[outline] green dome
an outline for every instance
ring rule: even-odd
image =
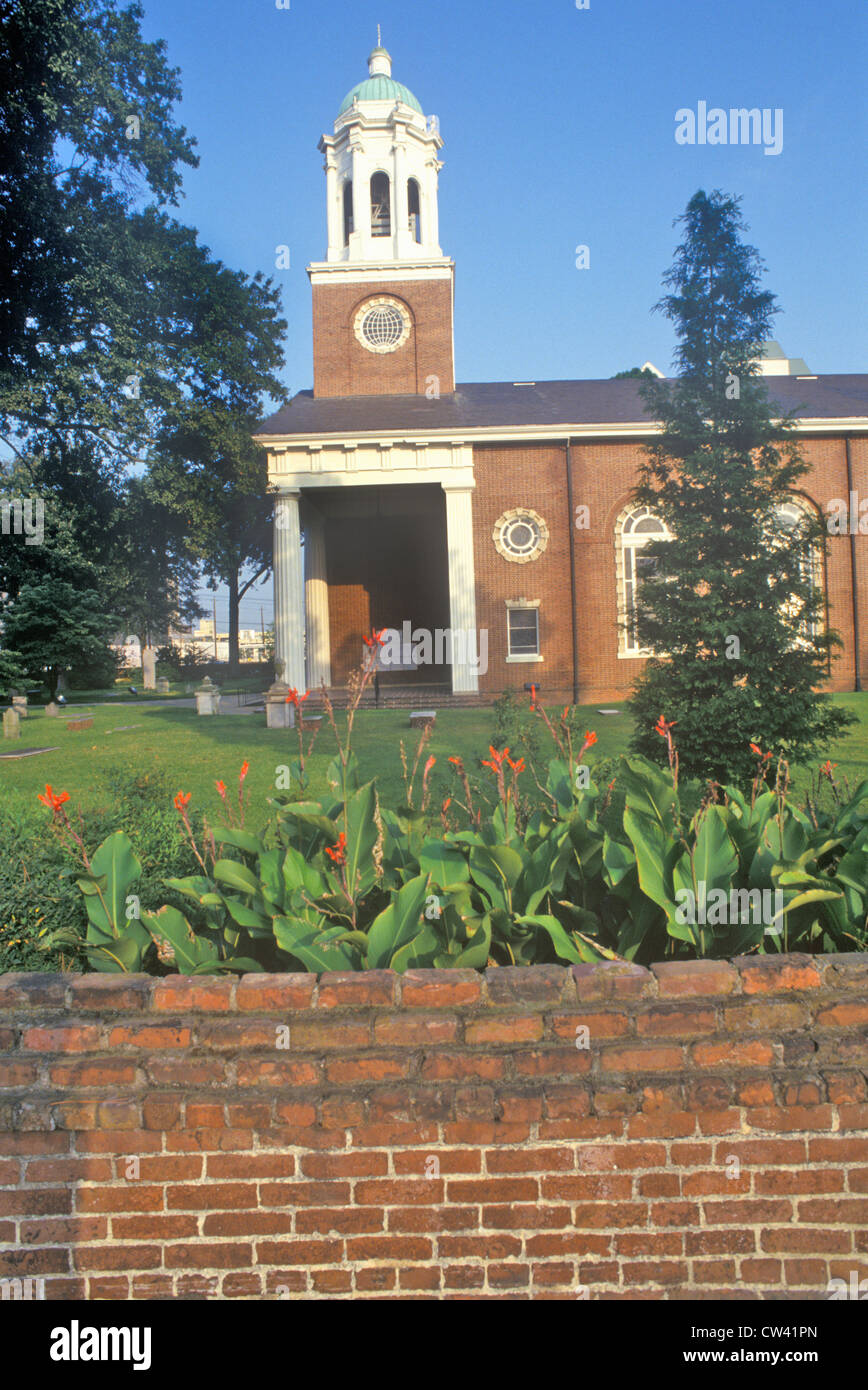
[[[343,101],[338,114],[342,114],[351,107],[356,97],[361,101],[380,101],[384,100],[399,101],[416,110],[419,114],[423,114],[422,108],[419,102],[409,89],[389,76],[379,74],[367,78],[352,88]]]

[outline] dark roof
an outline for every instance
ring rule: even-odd
[[[415,432],[503,427],[507,429],[531,426],[636,424],[646,416],[638,389],[640,383],[636,378],[539,382],[528,386],[509,383],[469,383],[457,385],[455,392],[432,401],[420,394],[314,398],[312,391],[302,391],[258,428],[259,436],[341,434],[402,431]],[[791,411],[804,418],[868,418],[868,375],[823,375],[813,379],[773,377],[765,378],[771,399],[780,405],[782,413]]]

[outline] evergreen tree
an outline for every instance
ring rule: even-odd
[[[742,241],[744,226],[737,198],[698,191],[680,219],[686,233],[664,282],[669,291],[656,307],[674,322],[679,336],[676,379],[644,381],[639,390],[662,432],[646,449],[636,499],[660,516],[672,537],[645,547],[635,626],[640,643],[655,653],[636,682],[630,706],[637,723],[634,747],[661,762],[667,748],[653,728],[659,716],[675,722],[681,769],[689,776],[746,782],[757,764],[750,743],[797,761],[815,754],[853,718],[816,691],[829,672],[830,648],[840,640],[824,629],[824,601],[818,582],[825,550],[825,527],[811,505],[786,513],[809,467],[799,453],[791,416],[782,420],[770,401],[757,365],[762,342],[769,338],[776,298],[761,287],[762,264],[755,249]]]

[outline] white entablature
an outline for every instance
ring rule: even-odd
[[[474,487],[472,443],[417,439],[385,440],[339,441],[271,447],[268,454],[269,486],[279,491],[309,488],[435,483],[447,487]]]

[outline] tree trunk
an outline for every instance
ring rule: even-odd
[[[228,585],[229,597],[228,659],[230,675],[234,676],[238,674],[239,666],[239,624],[240,604],[238,574],[237,570],[231,577]]]

